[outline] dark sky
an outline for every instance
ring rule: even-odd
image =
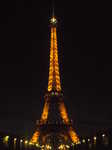
[[[97,128],[108,127],[112,126],[112,86],[112,60],[109,33],[110,35],[109,24],[110,24],[108,14],[110,13],[105,4],[85,3],[79,3],[71,1],[64,1],[63,0],[55,2],[55,13],[58,19],[58,35],[59,57],[62,86],[64,93],[66,106],[70,116],[74,121],[80,134],[84,134],[84,131],[89,132],[93,131]],[[24,0],[15,1],[4,2],[0,5],[2,8],[0,14],[0,91],[0,131],[8,131],[20,134],[29,135],[34,131],[36,119],[39,119],[42,111],[42,106],[44,102],[43,96],[47,87],[49,56],[49,39],[50,33],[49,22],[49,18],[51,14],[52,1]]]

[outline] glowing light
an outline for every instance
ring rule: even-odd
[[[88,142],[90,142],[90,139],[88,139]]]
[[[25,140],[24,144],[25,142],[25,145],[28,144],[28,140]]]
[[[95,135],[93,138],[95,141],[97,139]]]
[[[58,148],[58,149],[63,150],[65,147],[64,143],[63,145],[62,143]]]
[[[50,49],[50,61],[49,72],[48,87],[48,91],[52,91],[52,89],[55,89],[57,91],[61,91],[61,86],[60,79],[59,70],[58,57],[58,53],[57,42],[56,27],[51,27],[51,42],[50,46],[51,44]],[[54,21],[54,20],[52,17],[53,21]]]
[[[79,141],[75,144],[81,144],[81,142]]]
[[[31,142],[27,143],[30,145],[33,145],[33,143]]]
[[[40,144],[36,143],[36,147],[39,147],[39,145]]]
[[[56,18],[54,17],[51,18],[51,23],[53,23],[53,24],[57,22]]]
[[[78,144],[80,143],[78,142],[80,142],[78,137],[76,133],[73,131],[72,126],[69,131],[69,134],[73,143]]]
[[[65,147],[69,149],[71,147],[69,145],[65,145],[67,146]]]
[[[66,109],[64,105],[64,103],[61,103],[59,106],[59,111],[60,109],[61,116],[65,123],[65,124],[69,124],[69,120]],[[70,128],[69,133],[69,134],[71,138],[73,143],[78,143],[79,141],[79,139],[76,134],[73,130],[74,129]]]
[[[23,141],[21,138],[20,142],[22,143]]]
[[[64,123],[68,124],[69,123],[69,119],[67,113],[64,103],[62,103],[59,105],[59,109],[61,114],[62,119],[66,122]]]
[[[33,134],[31,141],[29,142],[36,143],[37,143],[40,133],[37,131]]]
[[[45,123],[46,123],[48,115],[49,105],[49,103],[45,102],[43,110],[40,121],[42,124]],[[40,134],[37,130],[33,135],[31,141],[33,143],[37,143],[38,141],[38,139]]]
[[[46,145],[46,149],[49,150],[51,149],[51,146],[50,145]]]
[[[102,137],[105,137],[105,134],[102,134]]]
[[[72,142],[71,146],[75,146],[74,142],[73,144]]]
[[[14,145],[16,145],[17,138],[14,138]]]
[[[4,144],[5,143],[8,143],[9,137],[10,136],[5,136],[3,139]]]
[[[93,137],[94,141],[93,142],[95,146],[96,144],[97,137],[95,136]]]
[[[51,32],[50,55],[49,71],[48,84],[48,91],[52,93],[51,94],[52,96],[57,95],[59,94],[57,93],[61,93],[61,87],[60,76],[59,69],[58,56],[58,52],[57,39],[56,26],[54,25],[57,21],[55,17],[54,17],[52,18],[51,19],[51,24],[52,22],[51,28]],[[65,125],[66,125],[70,123],[67,112],[65,106],[63,102],[60,102],[59,106],[59,110],[61,115],[61,117],[63,120]],[[40,125],[42,125],[46,123],[48,119],[49,105],[48,101],[45,101],[45,102],[43,110],[40,121],[39,122]],[[74,132],[71,126],[70,128],[67,135],[68,137],[68,133],[70,137],[72,142],[75,143],[80,143],[79,139],[75,132],[75,130]],[[31,142],[36,144],[38,141],[40,135],[40,131],[36,131],[33,135],[32,140],[31,138]],[[69,147],[69,145],[60,144],[59,149],[65,148]],[[49,149],[52,147],[49,145],[44,146],[46,147],[42,146],[41,145],[42,150],[44,148]],[[41,139],[44,141],[43,139],[45,138]]]
[[[82,141],[82,143],[85,143],[86,142],[84,138]]]
[[[49,103],[45,102],[43,110],[41,117],[41,122],[44,123],[47,121],[48,113],[49,107]]]
[[[44,145],[42,145],[41,148],[44,149]]]

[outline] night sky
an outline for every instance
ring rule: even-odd
[[[58,36],[59,58],[61,77],[61,81],[65,98],[64,100],[68,111],[71,118],[74,120],[75,126],[79,134],[89,134],[96,129],[103,128],[107,128],[112,126],[112,73],[112,60],[109,33],[110,35],[109,26],[110,22],[108,17],[109,11],[107,11],[105,4],[85,3],[87,2],[82,3],[65,1],[62,0],[55,2],[55,11],[58,21]],[[24,0],[15,1],[4,2],[0,5],[2,8],[0,14],[0,88],[0,131],[8,132],[26,135],[31,135],[36,127],[36,120],[40,118],[44,101],[43,97],[47,87],[49,58],[49,38],[50,34],[49,19],[51,15],[52,1]]]

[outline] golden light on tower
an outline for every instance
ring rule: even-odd
[[[78,137],[76,133],[75,132],[72,127],[70,127],[69,134],[73,143],[78,144],[80,142]]]
[[[45,102],[43,111],[41,117],[41,123],[46,123],[48,116],[49,104],[46,102]]]
[[[52,17],[50,21],[51,21],[51,39],[50,43],[51,41],[50,46],[50,57],[49,72],[48,87],[48,91],[56,90],[57,91],[61,91],[61,86],[60,79],[59,68],[58,57],[58,53],[57,40],[56,25],[57,21],[55,17]]]
[[[53,131],[56,132],[56,136],[59,135],[58,137],[62,136],[63,135],[65,141],[63,143],[67,141],[67,140],[72,143],[77,144],[79,143],[79,139],[75,131],[73,130],[72,125],[68,116],[68,114],[66,108],[64,104],[62,91],[61,87],[60,74],[59,69],[58,54],[57,35],[57,19],[53,16],[50,20],[50,54],[49,67],[48,86],[47,91],[44,98],[45,98],[45,100],[44,107],[42,112],[41,117],[37,125],[37,129],[35,133],[34,133],[30,142],[35,144],[40,142],[41,139],[41,144],[47,147],[40,147],[43,149],[51,149],[50,145],[45,143],[46,138],[50,136],[53,127],[52,125],[52,122],[53,121],[55,122],[56,128],[60,128],[60,124],[61,124],[68,128],[67,129],[66,131],[66,128],[62,128],[57,131]],[[58,148],[63,150],[69,148],[69,145],[67,145],[61,144]],[[58,119],[55,114],[56,114],[59,113]],[[53,109],[51,108],[52,106],[53,108]],[[54,111],[56,110],[57,112]],[[53,100],[54,98],[54,102]],[[56,98],[56,102],[55,100]],[[53,115],[54,113],[54,117]],[[55,127],[54,125],[54,129]],[[45,127],[45,131],[44,129]]]
[[[61,103],[59,107],[62,119],[63,119],[66,124],[70,123],[69,122],[68,114],[67,113],[64,103]]]
[[[52,24],[56,24],[57,23],[57,19],[53,16],[50,20],[51,25]]]
[[[30,142],[33,143],[37,143],[40,133],[37,131],[33,134],[33,136]]]

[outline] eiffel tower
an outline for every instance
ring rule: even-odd
[[[79,141],[79,139],[75,131],[73,130],[72,123],[68,116],[64,103],[64,98],[61,86],[59,69],[58,56],[57,36],[57,20],[53,13],[53,15],[50,20],[50,32],[51,30],[50,37],[50,59],[49,68],[48,87],[44,97],[44,102],[45,100],[43,111],[40,119],[37,123],[36,130],[31,139],[31,142],[34,143],[40,143],[38,144],[42,145],[43,149],[50,149],[50,148],[54,150],[63,149],[63,150],[67,149],[66,146],[68,146],[72,144],[72,143],[77,144]]]

